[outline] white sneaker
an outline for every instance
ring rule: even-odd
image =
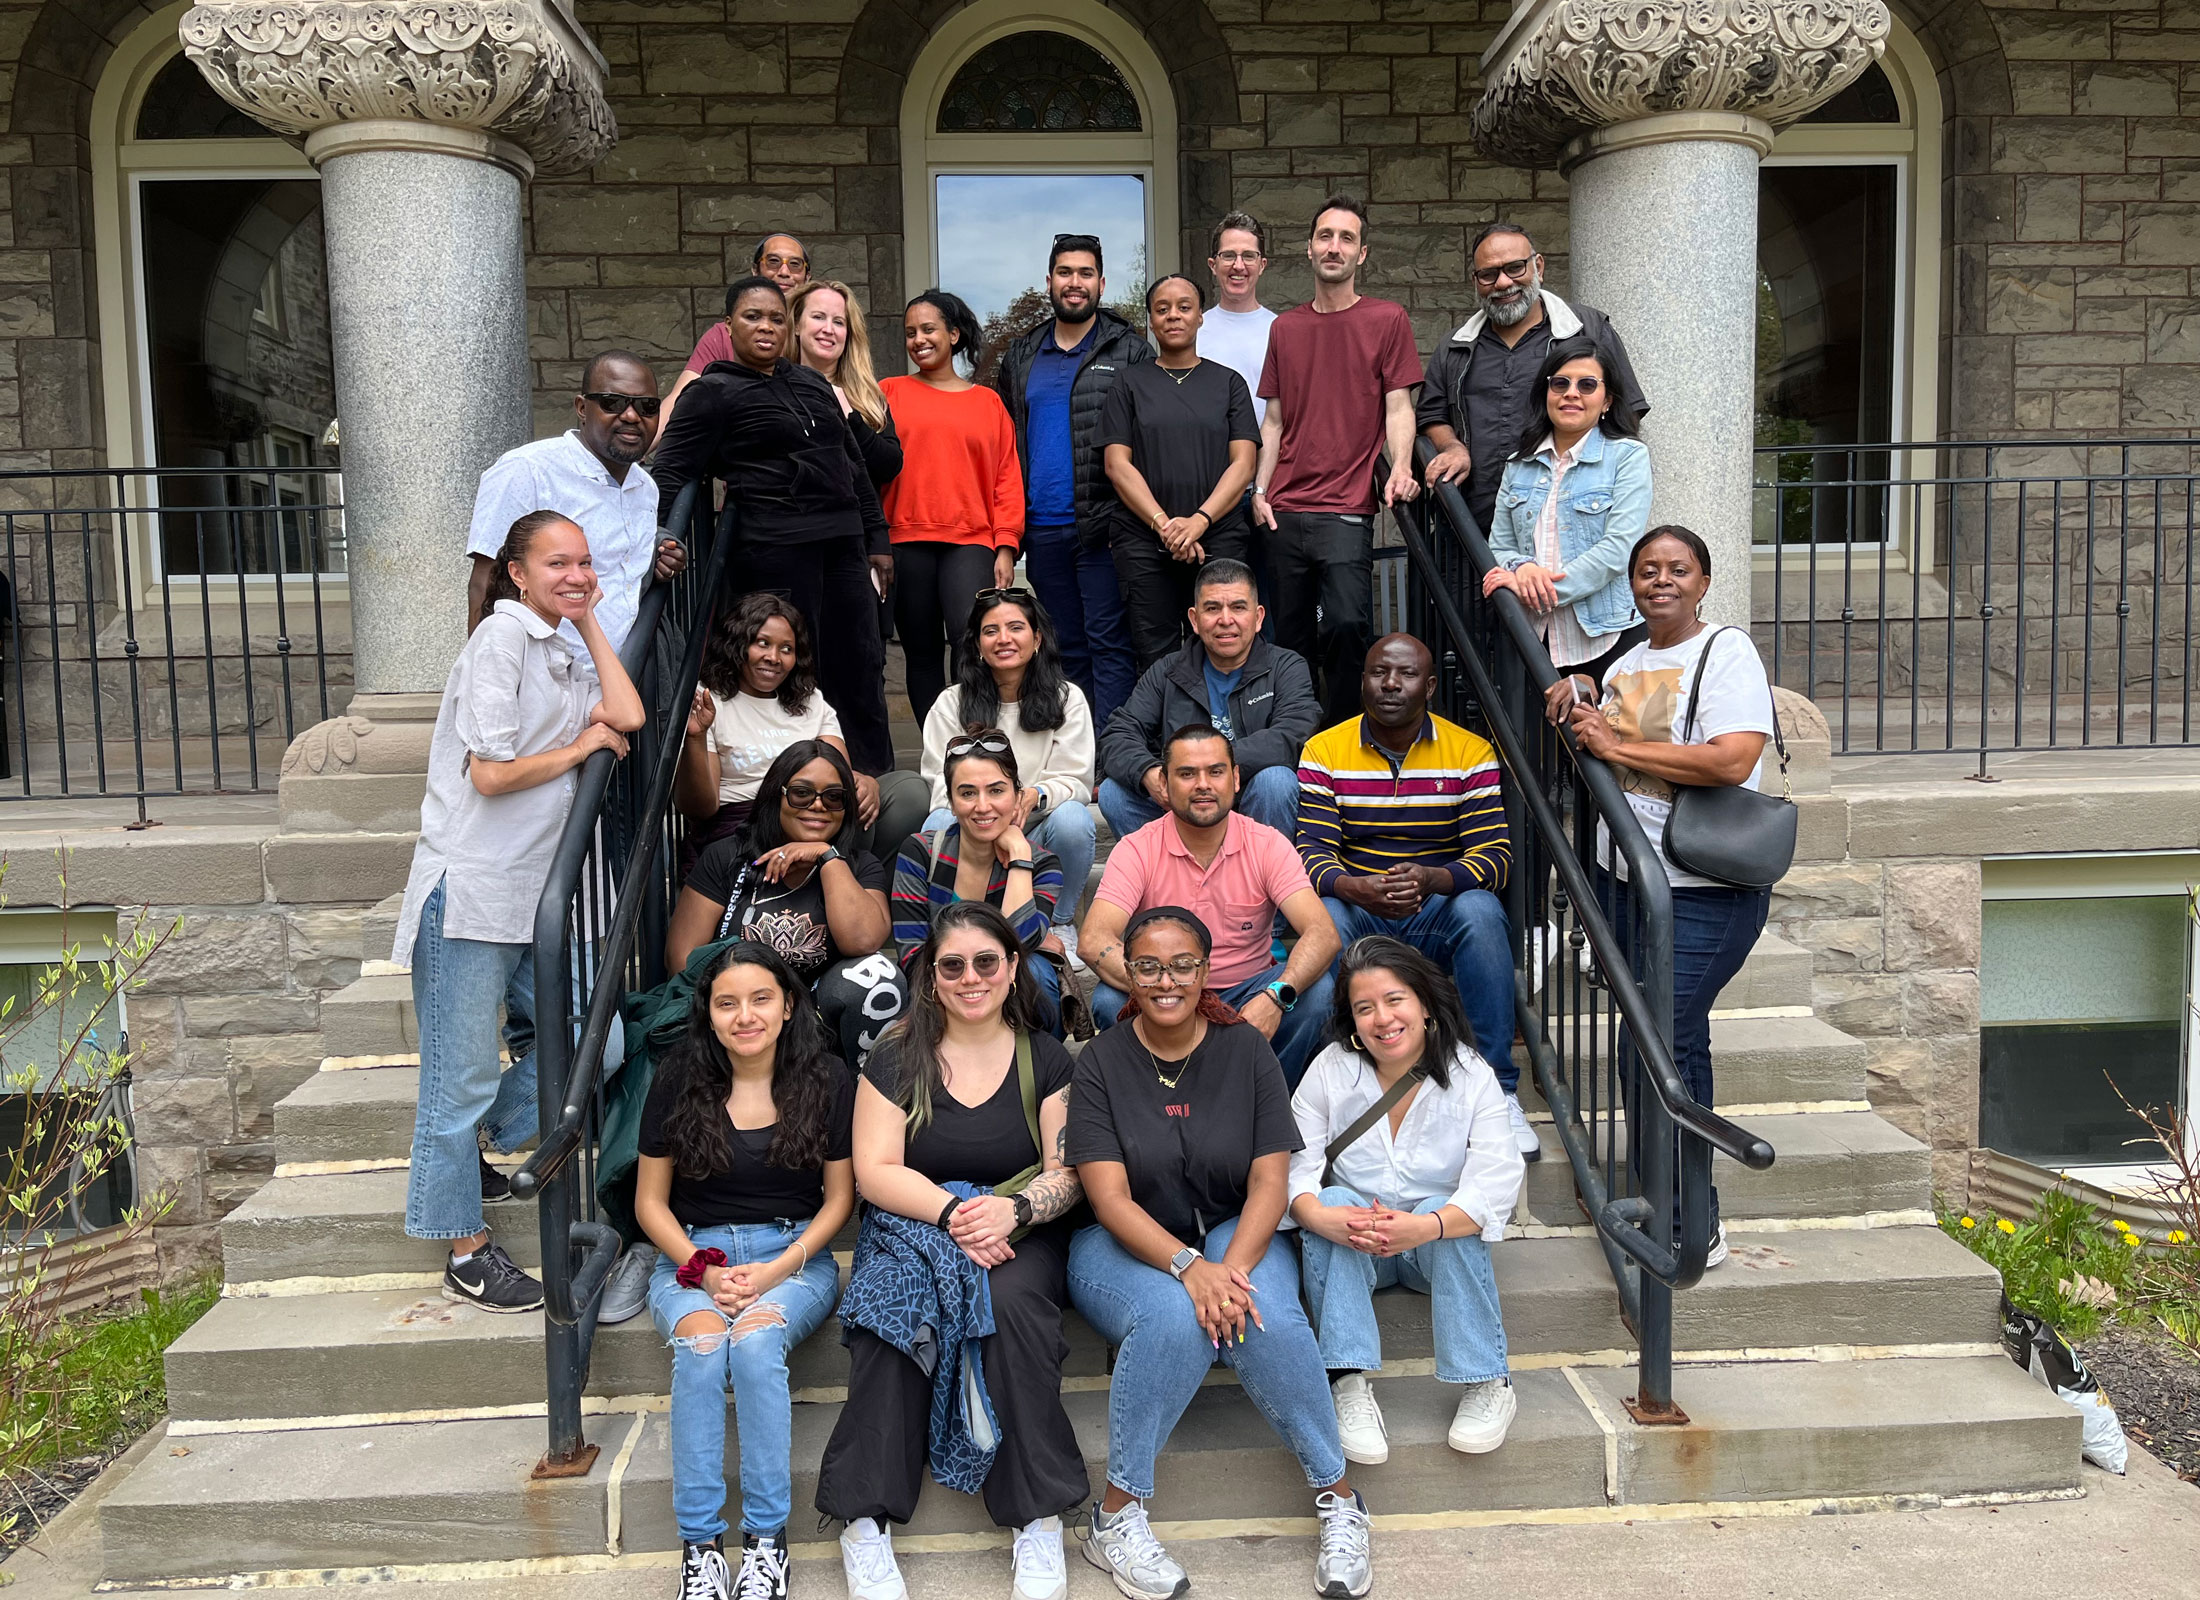
[[[1447,1436],[1449,1447],[1462,1453],[1477,1454],[1493,1452],[1501,1446],[1517,1413],[1517,1398],[1507,1379],[1499,1378],[1466,1385]]]
[[[1369,1517],[1363,1500],[1355,1493],[1348,1499],[1330,1491],[1317,1496],[1318,1544],[1315,1577],[1316,1594],[1332,1600],[1354,1600],[1369,1593],[1372,1586]]]
[[[1069,964],[1074,968],[1084,967],[1079,954],[1077,927],[1073,924],[1055,924],[1052,930],[1061,942]]]
[[[1386,1424],[1365,1373],[1351,1373],[1334,1380],[1332,1391],[1342,1448],[1347,1460],[1357,1464],[1374,1465],[1387,1461],[1388,1453]]]
[[[1090,1536],[1082,1545],[1087,1562],[1109,1573],[1120,1593],[1132,1600],[1171,1600],[1188,1592],[1191,1583],[1183,1568],[1170,1556],[1154,1536],[1142,1502],[1132,1500],[1111,1516],[1101,1512],[1097,1501],[1092,1508]]]
[[[1014,1600],[1063,1600],[1068,1591],[1061,1518],[1051,1516],[1035,1520],[1018,1530],[1014,1541]]]
[[[1529,1122],[1516,1094],[1507,1094],[1505,1098],[1508,1118],[1517,1148],[1527,1162],[1538,1162],[1542,1156],[1542,1148],[1539,1136]]]
[[[1728,1260],[1729,1250],[1723,1222],[1717,1225],[1714,1238],[1707,1253],[1705,1267],[1707,1271],[1723,1265]]]
[[[906,1600],[907,1590],[893,1553],[890,1530],[882,1527],[873,1519],[866,1517],[850,1523],[840,1540],[850,1600]]]

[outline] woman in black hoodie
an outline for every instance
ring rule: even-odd
[[[728,502],[740,508],[735,592],[759,590],[784,594],[832,648],[819,652],[818,685],[840,718],[853,766],[873,776],[892,770],[895,761],[884,698],[884,641],[872,620],[893,572],[887,527],[860,450],[829,381],[786,357],[792,344],[784,295],[769,278],[739,279],[729,290],[729,328],[735,360],[710,364],[682,398],[651,465],[663,506],[669,509],[686,483],[705,476],[724,480]],[[855,625],[819,632],[843,617]]]

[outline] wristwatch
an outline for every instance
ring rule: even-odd
[[[1299,996],[1299,990],[1287,981],[1279,978],[1267,986],[1265,992],[1272,997],[1283,1011],[1288,1012],[1294,1008]]]
[[[1015,1215],[1017,1228],[1027,1228],[1032,1225],[1033,1217],[1032,1205],[1027,1195],[1020,1192],[1011,1197]]]
[[[821,855],[817,858],[817,867],[820,871],[823,866],[837,860],[844,859],[836,846],[828,845]]]
[[[1012,860],[1005,863],[1003,867],[1004,872],[1012,872],[1016,871],[1035,872],[1035,861],[1028,859]]]
[[[1203,1253],[1194,1247],[1186,1246],[1178,1251],[1170,1260],[1170,1270],[1173,1276],[1180,1281],[1185,1273],[1194,1262],[1203,1259]]]

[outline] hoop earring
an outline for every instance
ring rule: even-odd
[[[1366,1055],[1371,1053],[1360,1039],[1355,1030],[1350,1036],[1350,1043],[1355,1052]]]

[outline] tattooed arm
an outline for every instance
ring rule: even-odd
[[[1065,1089],[1040,1104],[1040,1131],[1048,1147],[1044,1171],[1026,1187],[1035,1224],[1051,1221],[1067,1213],[1081,1199],[1082,1189],[1076,1169],[1066,1162],[1066,1124],[1069,1090]]]

